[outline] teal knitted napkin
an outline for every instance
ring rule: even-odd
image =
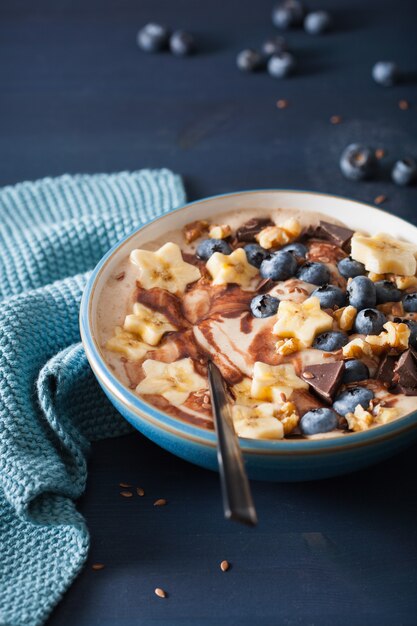
[[[108,175],[70,176],[25,183],[0,190],[0,626],[34,626],[44,623],[50,612],[85,563],[89,545],[88,529],[74,502],[84,491],[86,480],[86,458],[91,440],[118,435],[128,431],[128,426],[114,411],[96,384],[79,341],[78,318],[79,303],[88,273],[111,246],[135,227],[182,204],[186,198],[181,180],[168,170],[142,171]]]

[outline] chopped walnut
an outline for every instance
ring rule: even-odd
[[[278,354],[283,355],[288,355],[296,352],[302,349],[304,346],[299,340],[295,338],[287,339],[279,340],[276,344],[276,350]]]
[[[385,274],[380,274],[372,272],[368,272],[368,277],[371,281],[375,282],[386,279],[385,278]]]
[[[336,320],[338,324],[340,329],[344,331],[350,331],[353,327],[357,312],[356,308],[350,305],[337,309],[333,314],[334,319]]]
[[[410,288],[414,288],[417,287],[417,277],[415,276],[403,276],[395,275],[394,278],[395,283],[398,289],[403,290]]]
[[[396,317],[402,317],[404,314],[404,309],[403,304],[400,300],[400,302],[394,302],[392,305],[391,314]]]
[[[268,249],[279,246],[283,246],[295,240],[301,233],[301,224],[294,218],[290,218],[279,226],[268,226],[260,231],[255,237],[258,242],[263,248]]]
[[[297,412],[295,404],[292,402],[285,402],[280,408],[277,416],[283,425],[285,435],[290,434],[297,426],[299,422],[299,416]]]
[[[188,243],[191,243],[203,235],[203,233],[207,231],[209,227],[209,223],[205,220],[197,220],[184,226],[183,232],[185,239]]]
[[[232,231],[230,226],[226,224],[221,224],[223,225],[213,225],[209,227],[209,237],[215,239],[224,239],[230,236]]]
[[[359,403],[355,409],[354,413],[349,413],[345,416],[350,430],[357,432],[368,430],[372,424],[374,420],[373,415],[369,412],[364,409]]]
[[[372,356],[372,352],[371,347],[366,341],[360,338],[356,338],[352,340],[342,348],[343,357],[348,358],[361,358],[363,355]]]
[[[386,332],[382,331],[379,335],[368,335],[366,338],[366,343],[370,345],[372,350],[375,354],[379,354],[385,350],[394,349],[401,351],[408,349],[410,331],[409,327],[404,323],[397,323],[389,321],[383,325]]]

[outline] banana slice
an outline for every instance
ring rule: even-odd
[[[184,293],[187,285],[198,280],[201,276],[200,270],[196,267],[188,263],[183,260],[180,247],[172,242],[168,242],[154,252],[137,249],[132,251],[130,255],[131,262],[139,268],[139,280],[142,286],[146,289],[150,289],[156,287],[167,290],[171,293]]]
[[[302,342],[305,347],[311,346],[316,335],[331,329],[333,324],[333,318],[320,308],[320,300],[315,297],[311,297],[301,303],[296,303],[292,301],[281,301],[277,314],[277,320],[272,330],[273,334],[283,338],[295,338]]]
[[[124,330],[120,327],[116,327],[114,336],[108,340],[105,347],[109,350],[115,352],[120,353],[131,361],[138,361],[142,359],[150,349],[152,351],[152,346],[142,342],[133,334]]]
[[[243,287],[248,287],[254,277],[259,273],[255,267],[248,263],[245,250],[242,248],[238,248],[229,255],[225,255],[219,252],[215,252],[207,261],[206,266],[213,280],[212,285],[218,285],[230,283],[235,283]]]
[[[255,362],[253,372],[253,376],[251,388],[251,397],[269,402],[272,401],[277,404],[283,404],[291,395],[294,389],[308,389],[308,384],[297,376],[293,365],[288,363],[282,364],[275,366],[260,362]],[[284,393],[285,398],[281,397]]]
[[[381,233],[370,237],[355,233],[351,241],[351,254],[352,258],[363,263],[368,271],[378,274],[391,273],[398,274],[402,276],[413,276],[416,272],[417,265],[415,256],[417,253],[417,249],[415,245],[397,240],[388,234]]]
[[[284,428],[282,423],[274,416],[275,408],[272,403],[264,403],[253,408],[241,405],[236,405],[232,406],[232,417],[235,430],[237,435],[242,438],[263,439],[282,439],[284,436]]]
[[[154,394],[163,395],[173,406],[180,406],[186,401],[190,393],[195,391],[207,389],[207,383],[206,379],[196,373],[191,358],[186,358],[170,363],[165,363],[151,359],[145,360],[142,367],[145,373],[145,378],[136,386],[136,391],[141,394]]]
[[[139,303],[135,303],[133,307],[133,314],[127,315],[124,322],[124,329],[129,332],[137,335],[145,342],[153,346],[157,345],[165,333],[178,329],[170,323],[166,316],[158,312],[154,311]]]

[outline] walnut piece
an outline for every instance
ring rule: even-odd
[[[203,235],[203,233],[207,231],[209,227],[209,223],[205,220],[196,220],[184,226],[183,231],[184,236],[187,243],[191,243]]]
[[[350,430],[357,432],[368,430],[372,424],[374,419],[372,414],[364,409],[359,403],[355,409],[354,413],[349,413],[345,416]]]
[[[281,355],[288,355],[296,352],[302,349],[304,346],[298,339],[294,338],[289,338],[291,339],[287,339],[279,340],[276,344],[276,352]]]
[[[255,237],[258,242],[263,248],[268,249],[279,246],[283,246],[295,240],[301,233],[301,224],[294,218],[290,218],[279,226],[268,226],[260,231]]]
[[[334,319],[336,320],[338,324],[340,329],[344,331],[350,331],[353,327],[357,312],[356,308],[350,305],[337,309],[333,314]]]

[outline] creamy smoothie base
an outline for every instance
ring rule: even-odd
[[[264,212],[237,211],[217,216],[215,221],[201,219],[147,244],[140,250],[134,250],[115,270],[103,289],[97,311],[98,340],[106,362],[123,383],[149,403],[178,418],[208,429],[213,427],[206,366],[208,357],[216,363],[229,386],[233,420],[238,436],[268,439],[339,436],[375,427],[417,410],[417,357],[413,349],[417,334],[417,315],[403,297],[417,291],[415,259],[417,251],[409,244],[392,240],[390,236],[349,232],[349,227],[318,214],[278,209]],[[348,286],[357,279],[341,274],[337,264],[350,255],[365,266],[362,275],[379,290],[383,280],[392,285],[395,301],[380,297],[373,307],[353,306],[355,295]],[[266,258],[288,259],[281,251],[292,243],[300,243],[308,250],[304,257],[290,251],[292,272],[281,279],[269,279],[267,263],[256,267],[245,246],[259,244]],[[372,308],[381,323],[374,334],[359,332],[359,320],[367,327],[366,311]],[[347,377],[348,361],[362,361],[368,374],[350,382]],[[277,310],[271,314],[263,309],[264,298],[255,316],[252,299],[264,295],[273,297]],[[319,265],[328,278],[325,285],[308,272],[312,262]],[[338,288],[339,303],[326,306],[327,284]],[[325,341],[344,339],[335,349],[329,349]],[[220,253],[212,248],[218,240],[222,242]],[[205,254],[198,256],[202,243]]]

